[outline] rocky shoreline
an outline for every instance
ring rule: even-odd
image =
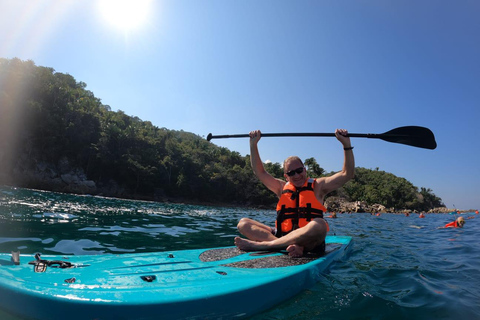
[[[98,195],[110,197],[157,201],[162,202],[187,203],[188,199],[181,199],[169,198],[160,193],[152,198],[136,197],[127,193],[125,189],[112,180],[103,183],[99,183],[88,179],[83,169],[72,166],[69,162],[67,158],[62,158],[57,165],[44,162],[39,162],[32,168],[21,167],[17,165],[13,172],[14,174],[10,182],[0,178],[8,184],[12,185],[12,181],[21,182],[18,186],[66,193]],[[420,213],[414,210],[399,208],[388,208],[380,204],[375,204],[369,205],[365,202],[361,201],[356,201],[350,202],[343,198],[339,197],[328,197],[325,201],[325,206],[329,212],[373,213]],[[448,213],[455,210],[444,207],[440,207],[429,210],[428,213]],[[219,205],[211,203],[201,203],[207,205]],[[19,163],[27,163],[22,161]]]
[[[351,202],[347,201],[343,198],[337,197],[328,197],[325,201],[325,206],[329,212],[338,212],[361,213],[420,213],[419,211],[407,209],[399,208],[388,208],[380,204],[375,204],[369,205],[365,202],[361,201],[355,201]],[[449,213],[455,210],[444,207],[439,207],[430,210],[426,213]]]

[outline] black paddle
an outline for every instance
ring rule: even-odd
[[[437,145],[435,139],[434,135],[430,129],[424,127],[414,126],[406,126],[402,127],[396,128],[382,134],[367,134],[349,133],[348,136],[351,137],[370,138],[381,139],[385,141],[413,146],[421,148],[431,149],[435,149]],[[262,133],[261,137],[335,137],[335,133]],[[249,137],[249,134],[218,135],[213,136],[210,132],[207,137],[207,142],[212,139],[229,138],[242,138]]]

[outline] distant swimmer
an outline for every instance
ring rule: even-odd
[[[464,218],[462,217],[458,217],[456,220],[450,223],[446,224],[443,228],[462,228],[464,226],[465,222]]]
[[[326,217],[331,218],[335,218],[333,219],[337,218],[337,216],[336,212],[334,212],[330,215]]]
[[[424,213],[420,213],[419,218],[425,218],[425,217]]]

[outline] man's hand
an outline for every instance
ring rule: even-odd
[[[350,138],[348,136],[347,138],[348,132],[346,129],[336,129],[335,134],[336,138],[342,143],[344,148],[350,148],[351,146]]]
[[[261,138],[261,131],[259,130],[254,130],[249,133],[250,139],[250,144],[257,144],[258,142]]]

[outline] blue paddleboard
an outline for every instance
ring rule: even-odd
[[[0,308],[15,315],[30,319],[174,319],[239,318],[249,316],[270,308],[312,286],[321,278],[321,274],[333,261],[342,257],[351,243],[351,237],[327,236],[325,256],[294,258],[279,252],[243,252],[234,247],[149,253],[110,255],[20,255],[18,265],[13,262],[11,254],[0,254]]]

